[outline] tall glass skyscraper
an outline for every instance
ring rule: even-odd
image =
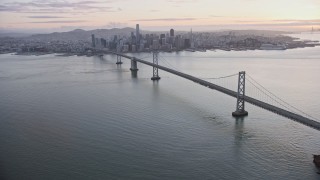
[[[173,37],[174,35],[174,29],[170,29],[170,36]]]
[[[139,24],[136,24],[136,44],[139,45],[140,43],[140,35],[139,28]]]
[[[96,47],[95,39],[95,35],[93,33],[92,35],[92,47]]]

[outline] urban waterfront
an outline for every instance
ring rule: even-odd
[[[230,115],[235,109],[236,99],[167,73],[160,71],[161,81],[151,82],[152,71],[151,67],[138,64],[138,77],[132,77],[130,70],[130,61],[124,60],[121,66],[116,66],[116,56],[108,55],[101,57],[57,57],[53,55],[35,56],[20,56],[5,54],[0,56],[0,110],[1,176],[5,179],[273,179],[320,179],[312,160],[312,154],[320,154],[320,132],[248,104],[245,106],[250,115],[242,119],[235,119]],[[223,51],[160,53],[160,65],[171,66],[178,70],[198,77],[213,78],[235,73],[244,70],[273,92],[292,104],[319,119],[320,115],[319,91],[320,63],[320,47],[280,51]],[[312,40],[320,40],[319,34],[306,34],[298,36]],[[151,62],[153,55],[149,53],[133,54]]]

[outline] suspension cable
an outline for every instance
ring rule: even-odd
[[[234,74],[233,74],[225,76],[218,77],[210,78],[200,78],[203,79],[222,79],[232,77],[238,75],[238,73]]]
[[[279,100],[295,110],[314,119],[315,119],[319,120],[318,119],[314,117],[299,109],[288,103],[271,92],[255,80],[248,74],[247,73],[247,77],[248,77],[262,88],[269,93]],[[248,78],[247,80],[250,82],[250,81]],[[262,90],[258,88],[261,92]],[[288,109],[290,109],[289,107]]]
[[[177,69],[162,56],[159,56],[162,61],[160,62],[163,62],[169,67],[177,71],[180,71]]]
[[[289,110],[289,108],[281,103],[274,99],[264,91],[262,90],[258,87],[252,82],[248,79],[246,80],[261,92],[271,99],[272,100],[284,107]]]

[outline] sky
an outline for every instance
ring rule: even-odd
[[[320,29],[320,0],[0,0],[0,30],[5,31],[19,31],[23,32],[36,31],[41,32],[66,31],[80,28],[85,29],[135,27],[135,24],[140,24],[140,28],[144,30],[166,30],[172,28],[179,30],[190,30],[191,27],[194,31],[210,31],[228,29],[248,29],[271,30],[300,31],[311,30],[311,28]]]

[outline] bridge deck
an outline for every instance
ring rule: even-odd
[[[227,89],[204,80],[198,78],[178,71],[159,65],[154,64],[150,62],[123,54],[113,52],[109,52],[109,53],[121,56],[141,63],[151,66],[176,75],[192,81],[199,84],[218,91],[233,97],[237,98],[237,92]],[[283,109],[264,102],[258,100],[254,98],[245,95],[244,100],[247,102],[254,105],[265,109],[272,112],[288,118],[305,125],[313,128],[317,130],[320,130],[320,122],[319,122],[291,112]]]

